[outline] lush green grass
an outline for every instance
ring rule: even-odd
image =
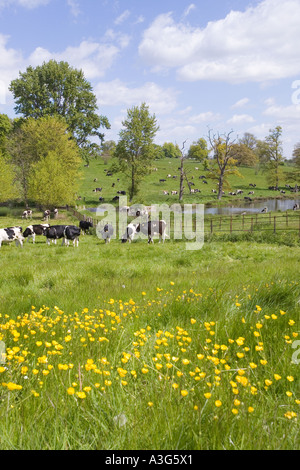
[[[205,244],[201,250],[186,251],[185,241],[171,239],[162,244],[148,245],[144,239],[126,245],[115,239],[108,245],[94,235],[80,236],[79,248],[45,244],[45,237],[38,237],[35,245],[25,242],[24,248],[4,244],[0,250],[0,336],[7,354],[6,362],[0,366],[0,449],[299,449],[299,365],[293,361],[293,344],[299,337],[299,243],[297,214],[290,214],[288,224],[284,218],[277,220],[278,235],[272,234],[267,213],[253,222],[253,234],[249,229],[249,220],[234,218],[232,227],[240,232],[230,233],[231,218],[213,219],[214,229],[210,234],[210,218],[206,219]],[[105,176],[103,161],[93,161],[83,172],[80,194],[85,207],[97,206],[100,194],[109,203],[119,190],[128,188],[123,175]],[[163,189],[178,190],[179,180],[167,178],[167,174],[178,175],[178,160],[162,160],[154,163],[158,170],[148,175],[135,202],[147,204],[179,202],[177,198],[163,196]],[[244,180],[232,176],[232,189],[248,190],[250,182],[256,182],[255,197],[272,197],[279,194],[268,190],[264,175],[251,169],[242,169]],[[203,184],[198,176],[205,173],[197,162],[186,162],[194,177],[195,187],[201,189],[201,195],[185,195],[184,202],[216,203],[216,196],[212,194],[213,183]],[[0,227],[41,223],[42,214],[35,211],[33,221],[21,220],[22,207],[0,209]],[[78,220],[61,210],[57,223],[78,224]],[[92,193],[95,187],[103,187],[102,193]],[[222,203],[228,203],[230,196],[226,193]],[[158,183],[164,177],[167,183]]]
[[[208,239],[200,251],[186,251],[184,242],[169,240],[164,244],[148,245],[143,239],[128,245],[114,239],[108,246],[94,235],[81,237],[78,248],[45,244],[45,237],[38,237],[35,245],[26,242],[23,248],[4,244],[0,250],[1,340],[6,344],[7,362],[0,367],[0,449],[299,449],[299,365],[292,362],[293,346],[299,331],[299,247],[285,244],[276,239],[225,241]],[[0,216],[1,227],[27,224],[18,217],[10,217]],[[78,223],[74,218],[61,213],[59,223]],[[37,213],[35,223],[41,218]]]

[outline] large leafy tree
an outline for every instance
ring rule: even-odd
[[[197,141],[193,142],[189,149],[188,153],[188,157],[191,158],[204,162],[208,157],[209,151],[207,145],[207,141],[203,138],[199,138]]]
[[[37,195],[38,191],[42,194],[45,190],[45,178],[41,179],[41,165],[49,171],[47,183],[49,187],[46,189],[53,192],[57,191],[55,178],[53,176],[55,172],[50,170],[54,160],[53,154],[57,158],[56,169],[60,164],[61,176],[65,182],[65,186],[72,184],[73,189],[79,176],[80,157],[78,147],[67,130],[67,125],[64,119],[60,117],[54,117],[46,116],[39,119],[30,118],[20,124],[17,122],[10,138],[8,147],[12,163],[15,169],[17,179],[21,187],[21,192],[23,200],[27,204],[30,197],[35,201],[41,203],[41,199]],[[35,185],[36,191],[31,189],[34,180],[33,176],[33,170],[37,184]],[[70,203],[70,199],[64,201],[62,197],[61,203]],[[45,162],[51,156],[49,163]],[[51,206],[51,197],[48,202]]]
[[[120,167],[129,180],[129,190],[130,202],[133,198],[138,192],[140,183],[145,175],[150,172],[152,162],[155,156],[155,151],[154,138],[159,128],[155,115],[151,115],[149,111],[149,107],[144,103],[139,106],[135,106],[128,110],[126,119],[122,122],[123,128],[119,133],[120,138],[115,151],[115,155],[118,160]]]
[[[14,80],[9,84],[16,103],[15,109],[16,113],[21,114],[26,118],[31,117],[37,119],[42,117],[59,115],[65,118],[69,130],[81,150],[82,156],[87,160],[93,155],[98,154],[105,135],[100,131],[100,127],[109,128],[109,123],[106,117],[98,114],[97,100],[92,90],[91,84],[85,79],[83,71],[72,68],[67,62],[51,60],[35,68],[30,66]]]
[[[166,142],[162,145],[162,149],[165,157],[168,158],[180,158],[181,156],[181,152],[178,145],[171,142]]]

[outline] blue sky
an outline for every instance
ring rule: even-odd
[[[0,0],[0,112],[14,117],[14,101],[8,90],[9,83],[30,65],[37,66],[50,59],[65,60],[72,66],[83,70],[97,97],[100,113],[107,116],[111,124],[111,130],[106,131],[106,139],[117,139],[128,108],[145,102],[156,116],[160,129],[156,137],[156,143],[172,142],[180,144],[186,140],[188,146],[200,137],[207,138],[208,128],[220,133],[233,130],[233,137],[241,137],[244,132],[250,132],[262,140],[277,125],[283,126],[283,140],[284,156],[290,158],[295,144],[300,141],[300,0],[150,0]]]

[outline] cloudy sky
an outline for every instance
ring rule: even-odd
[[[51,59],[67,61],[73,67],[83,69],[85,76],[91,83],[98,100],[99,112],[107,116],[111,124],[111,130],[106,132],[106,139],[117,140],[127,109],[145,102],[156,116],[160,127],[155,143],[173,142],[181,145],[185,139],[188,146],[200,137],[207,138],[208,128],[220,133],[233,130],[234,136],[242,136],[244,132],[250,132],[262,140],[277,124],[283,127],[284,156],[290,158],[295,144],[300,140],[300,0],[193,0],[116,0],[0,0],[0,112],[15,117],[13,97],[8,91],[9,83],[30,65],[36,66]]]

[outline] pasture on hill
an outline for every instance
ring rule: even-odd
[[[106,176],[110,169],[110,164],[102,160],[91,160],[88,167],[83,166],[81,186],[78,195],[82,199],[77,201],[78,206],[94,207],[99,204],[99,197],[103,197],[105,203],[111,203],[112,199],[117,195],[117,191],[125,190],[128,194],[128,183],[122,173],[116,173],[111,176]],[[141,185],[139,194],[134,198],[133,203],[140,203],[146,205],[166,203],[170,205],[178,201],[178,196],[172,196],[171,191],[179,191],[179,174],[180,160],[175,158],[166,158],[153,161],[152,172],[146,176]],[[285,195],[269,190],[265,172],[251,168],[243,167],[239,169],[243,178],[233,175],[229,177],[230,189],[226,189],[220,204],[233,200],[243,199],[250,190],[254,190],[253,198],[283,197],[292,195],[286,188],[284,183],[279,189],[287,191]],[[185,169],[190,182],[194,183],[193,189],[199,189],[201,193],[190,194],[186,180],[184,184],[185,188],[183,203],[217,203],[217,197],[211,190],[217,188],[216,181],[208,179],[206,184],[198,177],[207,176],[207,172],[203,169],[203,165],[195,160],[187,159],[185,163]],[[241,196],[231,196],[227,193],[239,190],[245,191]],[[284,171],[288,173],[293,170],[291,166],[285,166]],[[254,189],[249,186],[250,182],[257,185]],[[102,192],[92,192],[97,188],[102,188]],[[169,197],[163,194],[164,190],[170,192]],[[159,182],[164,178],[166,182]],[[115,186],[111,187],[114,182]]]

